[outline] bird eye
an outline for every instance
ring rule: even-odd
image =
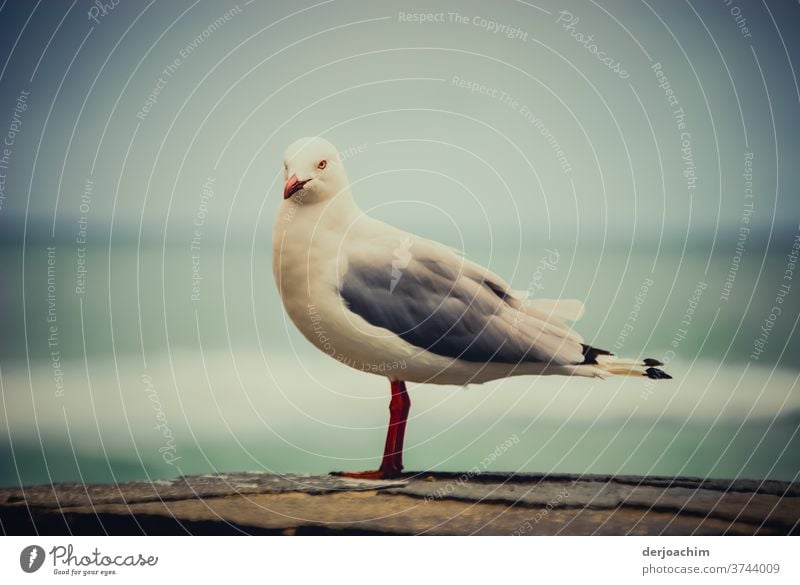
[[[321,160],[318,165],[318,169],[323,170],[326,168],[327,164],[327,160]]]

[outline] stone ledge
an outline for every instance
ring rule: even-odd
[[[0,523],[5,534],[298,534],[797,534],[800,523],[800,484],[772,481],[553,474],[467,474],[437,472],[433,473],[409,473],[396,480],[378,481],[296,474],[238,473],[181,477],[168,481],[109,484],[60,484],[0,490]]]

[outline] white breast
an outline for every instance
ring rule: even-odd
[[[324,353],[353,368],[390,377],[403,378],[392,374],[407,369],[411,359],[420,351],[386,330],[375,327],[348,310],[339,294],[340,280],[347,268],[347,247],[344,237],[364,228],[360,222],[375,222],[356,209],[356,213],[319,206],[297,209],[291,214],[291,204],[285,200],[276,221],[273,239],[273,271],[285,309],[295,325],[308,340]]]

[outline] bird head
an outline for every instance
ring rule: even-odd
[[[291,144],[287,149],[284,156],[284,200],[295,197],[302,198],[303,203],[330,199],[348,188],[348,180],[336,148],[327,140],[317,137],[306,137],[298,140]]]

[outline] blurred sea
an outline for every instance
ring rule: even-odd
[[[0,361],[2,389],[0,427],[0,485],[74,481],[101,482],[171,478],[175,475],[248,470],[320,473],[337,469],[365,469],[378,465],[387,417],[388,385],[383,379],[344,367],[311,347],[285,319],[271,275],[269,234],[266,228],[251,241],[205,242],[202,255],[194,265],[186,237],[138,247],[134,237],[109,247],[94,245],[85,252],[87,291],[76,295],[78,257],[75,242],[30,237],[24,252],[12,239],[0,245],[2,276]],[[487,264],[521,290],[536,284],[536,296],[585,298],[588,313],[576,326],[588,341],[627,356],[664,358],[674,381],[654,383],[630,378],[599,381],[563,378],[517,378],[464,388],[411,385],[412,412],[407,434],[406,467],[411,470],[486,470],[674,475],[793,480],[800,474],[800,393],[797,386],[800,353],[795,332],[800,291],[792,291],[775,305],[796,232],[764,229],[749,239],[726,301],[720,295],[736,250],[736,232],[713,239],[616,241],[511,242],[496,234],[492,245],[464,251],[469,258]],[[781,306],[758,360],[751,358],[755,343],[775,306]],[[558,251],[558,264],[536,273],[546,249]],[[512,436],[520,441],[487,464],[487,457]],[[193,268],[201,275],[199,300],[192,300]]]

